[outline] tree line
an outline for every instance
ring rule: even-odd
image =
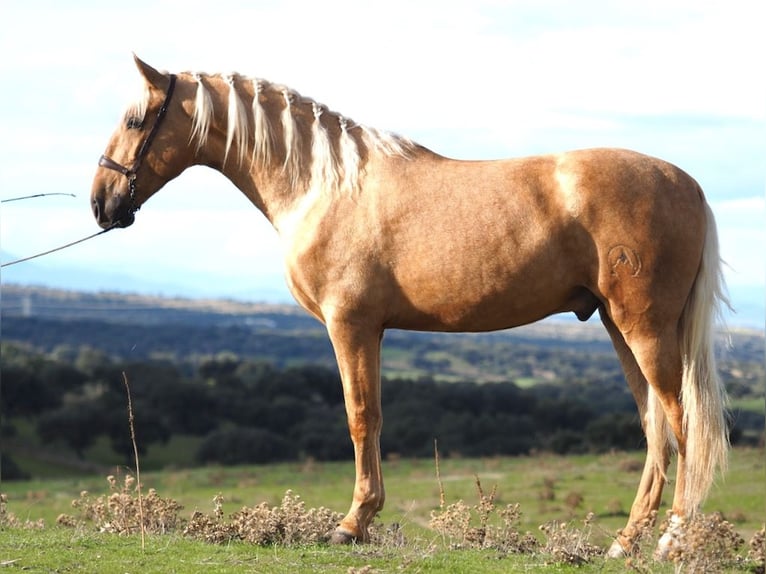
[[[129,380],[139,452],[144,455],[155,444],[166,442],[173,434],[200,437],[194,459],[198,464],[241,464],[303,459],[348,460],[354,455],[346,424],[342,390],[337,370],[315,365],[280,367],[265,361],[245,360],[223,352],[192,365],[164,361],[116,362],[101,352],[83,347],[72,361],[64,361],[17,345],[2,343],[2,436],[14,437],[14,421],[29,419],[42,442],[62,441],[80,458],[98,437],[107,436],[113,450],[130,463],[133,452],[127,425],[125,375]],[[381,447],[384,456],[426,457],[432,454],[435,438],[443,455],[480,456],[528,454],[537,451],[572,453],[643,449],[644,441],[633,400],[625,384],[610,378],[599,381],[574,380],[521,388],[513,383],[438,382],[426,377],[415,380],[392,378],[383,380],[382,393],[384,420]],[[2,467],[5,478],[12,478],[16,467],[6,459]]]

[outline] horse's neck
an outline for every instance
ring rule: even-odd
[[[333,196],[359,195],[363,184],[361,174],[370,163],[411,156],[414,146],[405,140],[360,127],[309,99],[301,98],[287,88],[231,76],[204,77],[212,105],[205,105],[216,112],[206,117],[211,121],[208,138],[199,138],[202,144],[197,151],[196,161],[221,171],[230,180],[260,209],[278,230],[289,228],[298,215],[327,204]],[[241,128],[227,130],[228,123]]]
[[[207,80],[212,84],[210,92],[216,112],[212,117],[207,140],[196,150],[194,164],[204,165],[222,173],[229,180],[274,224],[284,211],[289,211],[294,203],[300,200],[302,193],[296,192],[276,157],[269,162],[263,162],[253,157],[253,137],[249,138],[246,144],[247,149],[242,150],[236,139],[231,146],[227,146],[227,120],[226,113],[228,97],[224,82],[219,77]]]
[[[287,213],[292,212],[301,201],[306,192],[291,187],[290,183],[278,167],[266,167],[255,165],[249,159],[238,165],[234,162],[229,162],[217,169],[235,185],[267,218],[278,230],[277,222]]]

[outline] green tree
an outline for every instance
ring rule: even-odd
[[[42,414],[37,423],[37,432],[42,441],[47,443],[60,439],[73,449],[80,460],[84,457],[84,451],[94,443],[97,437],[105,433],[108,427],[103,411],[98,404],[91,400],[80,400],[66,404],[56,409]]]
[[[231,427],[214,431],[208,435],[198,449],[196,456],[197,461],[203,463],[218,463],[227,465],[265,463],[269,462],[294,459],[297,453],[292,442],[266,429],[242,427]]]

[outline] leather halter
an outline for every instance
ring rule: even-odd
[[[164,101],[157,113],[156,119],[149,133],[142,143],[135,160],[130,168],[123,166],[105,155],[101,156],[98,163],[99,166],[119,172],[126,176],[128,180],[129,194],[131,204],[129,209],[131,213],[135,213],[141,207],[135,205],[135,183],[138,171],[144,158],[146,155],[152,142],[155,137],[166,114],[168,106],[174,91],[176,80],[176,76],[172,73],[169,77],[169,83]]]

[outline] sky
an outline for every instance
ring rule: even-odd
[[[46,250],[98,231],[89,208],[89,193],[97,162],[125,106],[136,96],[139,78],[132,60],[133,52],[156,68],[170,71],[237,72],[285,84],[360,123],[400,133],[444,155],[468,159],[520,156],[594,146],[627,147],[669,160],[693,175],[701,184],[717,216],[725,273],[736,307],[740,293],[759,293],[762,309],[766,279],[765,119],[766,77],[763,71],[764,36],[756,2],[656,1],[471,0],[466,2],[401,0],[378,2],[135,0],[123,3],[2,0],[0,31],[0,199],[49,192],[74,193],[76,197],[49,197],[3,204],[0,213],[0,245],[4,260]],[[90,290],[113,289],[116,276],[123,291],[171,295],[221,296],[280,302],[291,300],[282,280],[281,254],[276,234],[262,215],[219,173],[195,166],[170,183],[142,208],[134,225],[32,262],[2,269],[2,282],[22,281],[29,269],[48,273],[52,287],[65,275],[86,270]]]

